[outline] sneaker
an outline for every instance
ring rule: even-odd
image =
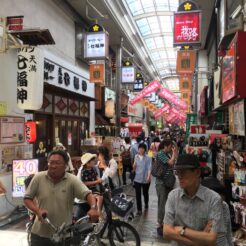
[[[162,237],[163,237],[163,227],[158,227],[157,230],[157,234]]]

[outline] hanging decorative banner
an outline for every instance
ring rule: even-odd
[[[136,95],[133,99],[129,101],[131,103],[129,104],[134,104],[141,100],[143,98],[148,95],[154,91],[158,90],[161,86],[161,84],[156,80],[153,81],[146,87]]]
[[[163,97],[164,98],[170,102],[174,104],[183,110],[186,110],[187,108],[187,104],[186,106],[185,102],[181,101],[177,96],[166,88],[164,87],[163,86],[160,92],[159,91],[159,96]]]
[[[179,86],[181,92],[186,91],[191,91],[192,87],[192,77],[188,75],[182,75],[181,77],[180,75],[179,84],[180,88]]]
[[[156,111],[154,115],[155,119],[159,118],[165,113],[167,113],[168,114],[170,110],[170,105],[169,104],[165,104],[162,108],[157,111]]]
[[[30,143],[34,143],[36,140],[36,134],[37,136],[36,129],[36,122],[32,121],[29,121],[25,122],[25,132],[26,142]]]
[[[104,64],[91,64],[89,65],[90,77],[90,82],[92,83],[96,83],[102,85],[100,86],[104,86],[105,80],[104,82],[105,76],[105,68]]]
[[[194,50],[178,50],[177,53],[176,71],[179,74],[190,74],[194,73],[196,60],[196,51]]]
[[[199,11],[197,5],[191,1],[186,1],[179,5],[178,12],[174,13],[174,46],[189,45],[200,45],[201,43],[201,11]]]
[[[100,25],[96,24],[94,25],[93,25],[89,28],[89,32],[86,35],[84,41],[84,58],[91,59],[99,58],[103,59],[108,58],[109,48],[109,39],[108,34]]]
[[[40,109],[43,103],[43,98],[44,76],[44,58],[41,49],[34,47],[28,48],[23,48],[18,52],[17,69],[17,105],[20,109],[27,110],[36,110]]]

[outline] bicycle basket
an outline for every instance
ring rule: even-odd
[[[111,207],[112,212],[113,212],[119,216],[124,217],[130,211],[133,206],[133,202],[131,201],[129,201],[123,197],[117,196],[113,196],[115,197],[112,197],[110,205]]]

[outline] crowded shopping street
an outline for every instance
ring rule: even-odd
[[[134,246],[246,246],[246,105],[246,69],[246,31],[246,0],[0,0],[0,235],[0,244],[11,246]]]

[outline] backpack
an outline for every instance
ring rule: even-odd
[[[164,178],[165,173],[166,169],[162,162],[160,161],[158,157],[152,162],[151,175],[158,178]]]
[[[121,153],[122,163],[125,167],[126,166],[131,166],[131,160],[130,149],[129,147],[127,151],[126,149]]]

